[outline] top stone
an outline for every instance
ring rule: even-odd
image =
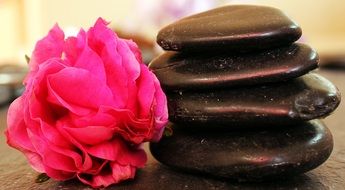
[[[159,31],[157,38],[157,42],[164,50],[181,51],[206,51],[215,50],[220,51],[225,50],[229,51],[244,52],[263,49],[267,49],[290,44],[299,39],[302,33],[301,28],[281,11],[275,8],[261,6],[241,5],[222,7],[194,15],[182,19],[165,27]]]

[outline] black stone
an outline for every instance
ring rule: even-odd
[[[242,51],[240,52],[262,49],[268,49],[284,45],[290,44],[298,39],[301,35],[301,29],[296,23],[291,20],[282,12],[275,8],[261,6],[243,5],[237,5],[233,6],[226,6],[187,17],[169,25],[159,31],[157,38],[157,42],[164,50],[183,51],[212,51],[221,50]]]
[[[269,85],[233,88],[202,91],[187,91],[171,92],[167,94],[168,100],[169,117],[170,121],[178,123],[205,123],[206,128],[208,123],[225,124],[230,127],[244,126],[251,127],[258,127],[262,125],[287,125],[322,117],[329,115],[340,104],[340,94],[335,86],[328,80],[317,74],[309,74],[286,82],[278,83],[273,83]]]
[[[249,85],[263,83],[280,81],[298,77],[305,74],[318,67],[318,56],[316,52],[308,46],[303,44],[292,44],[291,46],[278,48],[273,50],[269,50],[258,53],[241,54],[231,55],[229,53],[215,54],[199,54],[201,53],[192,54],[169,52],[163,54],[152,61],[149,66],[159,79],[164,89],[172,90],[181,89],[190,89],[213,88],[240,85]]]
[[[262,130],[249,130],[221,132],[212,131],[186,131],[184,127],[172,125],[173,135],[168,137],[166,135],[159,143],[150,143],[150,149],[153,156],[160,162],[164,164],[184,171],[210,175],[218,177],[249,181],[263,180],[267,178],[283,177],[291,175],[300,174],[313,169],[322,164],[328,158],[332,151],[333,145],[333,140],[330,132],[319,120],[314,120],[297,126],[289,127],[284,127],[278,126],[272,129]]]

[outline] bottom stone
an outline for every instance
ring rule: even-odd
[[[220,131],[187,131],[181,127],[175,124],[172,125],[173,135],[164,137],[159,143],[150,143],[150,149],[153,156],[160,162],[164,164],[184,171],[210,175],[217,177],[236,179],[240,181],[254,181],[261,180],[272,177],[280,177],[303,173],[313,169],[325,162],[332,152],[333,144],[332,135],[326,126],[318,120],[314,120],[292,127],[278,127],[260,130]]]

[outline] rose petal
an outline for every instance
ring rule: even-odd
[[[152,79],[153,75],[148,69],[146,65],[141,64],[141,72],[140,77],[137,82],[138,87],[138,91],[137,98],[139,105],[140,109],[138,117],[141,118],[145,118],[149,117],[151,109],[151,107],[154,97],[155,90],[154,83]]]
[[[125,108],[128,102],[128,79],[125,72],[124,68],[120,65],[115,64],[120,61],[107,53],[103,53],[102,57],[104,64],[106,72],[107,78],[106,82],[108,86],[111,90],[114,100],[117,104],[113,107],[120,108]],[[109,51],[114,51],[109,47],[104,48],[106,49],[110,49]]]
[[[164,128],[168,122],[168,115],[167,100],[165,95],[163,91],[160,86],[160,84],[157,78],[154,75],[154,82],[156,91],[155,92],[155,101],[153,104],[154,113],[155,117],[155,124],[153,133],[151,141],[156,142],[160,140],[164,131]]]
[[[67,66],[66,63],[66,61],[62,60],[59,58],[52,58],[40,64],[36,73],[35,74],[31,79],[35,79],[30,81],[31,83],[26,85],[26,89],[25,92],[29,94],[33,91],[37,94],[40,94],[42,91],[39,89],[44,88],[42,89],[46,88],[46,82],[47,76],[58,72]]]
[[[109,170],[108,172],[104,172],[96,175],[88,175],[78,174],[77,176],[80,181],[84,183],[89,185],[94,188],[106,187],[112,184],[116,183],[113,177],[111,172]]]
[[[127,44],[132,52],[135,56],[136,58],[139,63],[143,63],[142,59],[142,55],[140,50],[136,43],[131,40],[129,40],[123,39]]]
[[[96,159],[94,158],[92,161],[92,168],[91,168],[87,170],[83,170],[83,173],[88,174],[95,175],[99,174],[102,169],[103,171],[103,168],[107,166],[109,162],[108,160]]]
[[[166,124],[167,126],[168,120],[156,120],[155,122],[155,126],[153,127],[155,127],[152,133],[152,137],[147,141],[154,142],[158,142],[161,138],[163,134]]]
[[[42,157],[38,154],[36,152],[24,151],[23,152],[27,159],[30,165],[31,165],[33,169],[40,173],[45,173],[44,165],[42,159]]]
[[[50,143],[49,143],[41,137],[32,133],[32,132],[28,131],[28,133],[37,152],[41,155],[43,162],[44,165],[48,166],[53,169],[71,172],[76,172],[78,167],[79,168],[80,168],[82,164],[82,160],[80,156],[75,152],[71,150],[60,148]]]
[[[52,178],[56,180],[62,181],[67,180],[74,178],[76,174],[74,173],[76,172],[70,172],[59,170],[54,169],[46,165],[44,165],[44,169],[47,175]]]
[[[127,109],[131,110],[132,113],[136,115],[139,115],[140,107],[139,107],[136,99],[137,99],[138,88],[136,83],[134,80],[133,82],[129,82],[127,87],[128,89],[128,99],[127,104],[125,109]]]
[[[133,81],[134,81],[138,78],[141,73],[140,72],[141,67],[140,66],[144,64],[139,64],[142,62],[138,62],[137,58],[128,45],[127,41],[123,40],[118,38],[117,50],[118,52],[122,57],[122,65],[125,69],[127,73],[128,82]],[[139,51],[139,49],[136,50]]]
[[[129,109],[116,109],[112,107],[111,107],[104,106],[100,107],[100,111],[107,113],[111,115],[115,118],[118,119],[119,122],[114,125],[114,130],[115,128],[116,133],[120,134],[124,139],[135,144],[139,144],[146,140],[150,140],[152,135],[152,131],[154,126],[152,122],[154,122],[153,117],[140,119],[135,116]]]
[[[7,122],[8,126],[6,131],[5,133],[7,137],[7,143],[13,147],[15,148],[28,150],[32,152],[36,151],[35,150],[28,136],[25,123],[24,122],[23,107],[24,105],[23,98],[22,96],[13,101],[9,108],[7,116]]]
[[[49,59],[56,57],[58,58],[61,57],[63,49],[64,43],[64,33],[56,23],[55,25],[49,32],[47,36],[37,42],[32,55],[30,63],[37,64],[42,63]],[[38,66],[36,65],[29,65],[32,67]]]
[[[83,160],[82,166],[77,166],[77,168],[81,171],[86,171],[90,170],[93,166],[94,165],[90,156],[87,152],[86,148],[80,143],[71,135],[67,132],[65,128],[67,127],[70,128],[72,127],[69,120],[66,118],[64,118],[56,122],[56,127],[61,134],[65,137],[68,138],[71,143],[78,148],[79,151],[81,151]]]
[[[161,121],[166,122],[168,121],[168,113],[167,100],[166,96],[163,91],[157,78],[153,75],[154,84],[155,88],[155,93],[154,97],[155,97],[154,109],[155,113],[154,114],[156,118],[157,119]]]
[[[103,61],[107,77],[106,82],[112,92],[114,100],[117,104],[116,108],[125,108],[128,100],[128,77],[125,69],[122,63],[123,56],[118,53],[118,38],[115,33],[106,26],[108,24],[102,19],[98,19],[95,25],[89,29],[87,33],[89,46],[100,56]]]
[[[28,105],[29,118],[33,119],[33,120],[37,121],[37,119],[41,119],[47,122],[51,123],[55,122],[54,114],[55,115],[57,110],[52,111],[49,106],[49,104],[46,100],[47,94],[47,87],[46,83],[47,77],[51,74],[58,72],[64,68],[65,66],[60,59],[51,59],[39,65],[39,69],[34,78],[30,81],[30,85],[26,85],[26,91],[23,93],[28,97],[25,101]],[[30,126],[30,120],[26,119],[26,124]]]
[[[80,68],[90,71],[93,74],[99,78],[99,80],[104,81],[106,80],[106,77],[104,67],[102,60],[98,55],[97,53],[93,51],[89,46],[88,48],[86,32],[84,30],[80,30],[77,37],[71,37],[66,40],[65,49],[66,58],[69,59],[72,64],[73,67]]]
[[[139,119],[128,109],[116,109],[112,107],[106,106],[101,106],[99,110],[102,112],[107,113],[117,119],[117,122],[113,124],[115,125],[113,127],[116,133],[121,135],[124,139],[135,144],[139,144],[141,143],[146,139],[150,139],[150,132],[153,126],[152,123],[153,122],[152,118]]]
[[[91,112],[87,109],[92,109],[97,110],[99,106],[104,105],[117,105],[112,98],[112,94],[110,90],[103,81],[101,81],[87,70],[69,67],[64,69],[57,73],[53,74],[48,77],[48,89],[50,93],[50,100],[54,102],[54,96],[55,98],[56,104],[59,104],[67,108],[74,113],[78,115],[85,115]],[[81,94],[77,96],[76,94]]]
[[[113,131],[115,130],[106,127],[100,126],[86,126],[88,127],[77,128],[73,128],[65,127],[64,129],[70,133],[76,140],[82,143],[89,145],[93,145],[98,144],[105,141],[110,140],[113,136]]]
[[[127,144],[126,144],[119,138],[115,138],[111,141],[107,141],[87,148],[88,153],[89,153],[94,156],[99,158],[118,162],[121,164],[125,165],[129,164],[133,166],[141,167],[145,164],[147,159],[146,154],[142,149],[134,148],[134,147],[130,149]]]
[[[37,42],[30,60],[30,74],[26,77],[25,81],[27,81],[27,79],[31,77],[31,75],[37,71],[39,65],[49,59],[54,58],[60,58],[62,55],[64,43],[64,34],[57,24],[49,31],[49,32],[47,36]]]
[[[11,146],[23,152],[30,164],[36,171],[40,172],[44,172],[44,166],[42,162],[42,158],[37,154],[35,149],[28,135],[25,123],[23,117],[23,96],[22,96],[18,98],[10,105],[8,112],[7,118],[7,122],[8,126],[6,131],[5,132],[7,139],[7,143]]]
[[[113,178],[114,178],[116,183],[117,183],[123,180],[129,179],[133,179],[135,175],[135,168],[133,166],[127,165],[121,165],[116,162],[111,162],[110,165],[111,165]]]
[[[94,188],[107,187],[112,184],[118,183],[121,181],[134,178],[136,168],[132,166],[128,165],[123,165],[119,164],[116,162],[112,162],[105,167],[97,174],[92,176],[83,174],[78,174],[77,176],[80,181],[93,187]]]
[[[57,129],[49,124],[41,120],[40,123],[40,128],[45,138],[46,139],[51,143],[52,143],[63,148],[70,149],[74,148],[73,144],[69,141],[69,139],[61,135]]]
[[[72,114],[74,113],[69,114],[69,118],[72,123],[73,121],[73,125],[78,128],[90,126],[105,126],[109,127],[116,124],[119,120],[119,118],[113,116],[107,113],[102,112],[102,111],[100,108],[96,113],[92,113],[88,115],[82,116],[82,117],[78,115]]]

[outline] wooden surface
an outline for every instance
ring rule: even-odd
[[[135,180],[130,181],[108,187],[107,189],[142,189],[146,190],[165,189],[312,189],[332,189],[341,190],[345,188],[345,107],[343,101],[335,112],[324,120],[327,126],[329,127],[333,134],[335,146],[332,154],[328,161],[316,169],[305,174],[288,179],[279,180],[273,179],[271,181],[259,183],[239,183],[228,181],[223,181],[200,176],[196,176],[188,174],[183,174],[161,165],[150,156],[147,166],[138,172]],[[23,155],[19,152],[7,146],[5,137],[3,133],[6,127],[6,117],[7,107],[3,107],[0,111],[0,155],[0,190],[31,189],[92,189],[75,180],[71,180],[66,182],[58,182],[51,179],[42,183],[35,183],[38,174],[28,165]],[[345,71],[322,71],[321,74],[335,83],[344,96],[345,93]]]

